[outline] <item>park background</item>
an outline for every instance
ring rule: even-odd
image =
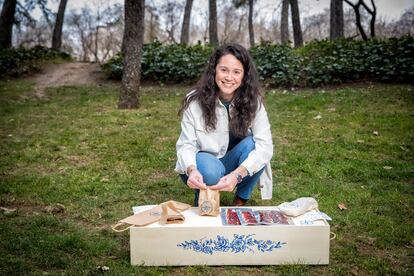
[[[411,1],[275,1],[145,1],[90,1],[0,0],[0,155],[0,273],[5,275],[50,274],[177,274],[181,275],[242,274],[324,274],[338,275],[413,274],[413,140],[414,96],[412,83],[414,72],[413,37],[414,8]],[[159,203],[171,199],[192,203],[192,192],[182,184],[173,170],[175,162],[175,143],[180,131],[178,111],[182,99],[199,77],[213,48],[228,42],[236,42],[248,47],[259,71],[276,151],[272,163],[275,195],[271,201],[262,201],[256,190],[250,205],[276,205],[303,196],[312,196],[318,200],[321,210],[332,216],[331,229],[337,237],[331,241],[330,266],[291,266],[211,267],[201,266],[179,267],[133,267],[129,265],[129,233],[115,234],[110,228],[116,221],[131,214],[131,206]],[[222,206],[230,204],[232,195],[223,192]],[[192,13],[188,14],[188,2],[193,2]]]

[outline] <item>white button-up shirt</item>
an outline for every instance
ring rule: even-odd
[[[217,124],[216,129],[208,132],[206,131],[202,114],[202,110],[198,102],[194,99],[183,113],[181,124],[181,133],[176,144],[177,160],[175,171],[181,174],[185,173],[187,168],[191,165],[196,166],[196,154],[200,151],[207,152],[218,158],[222,157],[226,154],[229,141],[229,120],[226,107],[218,99],[216,107]],[[241,165],[248,171],[249,175],[253,175],[264,167],[266,167],[259,181],[259,187],[261,191],[261,199],[272,199],[272,175],[270,165],[270,161],[273,155],[273,146],[269,120],[264,105],[260,104],[255,117],[249,129],[248,135],[252,135],[255,143],[255,149],[251,151],[247,158]],[[230,114],[233,107],[230,103]]]

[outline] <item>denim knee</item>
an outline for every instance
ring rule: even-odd
[[[253,139],[253,136],[247,136],[236,146],[238,151],[240,152],[239,163],[243,162],[247,158],[251,151],[253,151],[255,148],[255,143]]]
[[[211,167],[212,166],[206,166],[208,167],[203,167],[199,168],[201,174],[202,174],[204,182],[207,185],[213,185],[217,184],[220,179],[223,175],[218,170]]]
[[[246,152],[250,153],[251,151],[255,149],[255,143],[253,139],[253,136],[247,136],[242,141],[241,140],[237,146],[244,152]]]
[[[220,178],[224,176],[225,170],[224,166],[219,159],[208,153],[204,152],[199,152],[196,156],[197,167],[201,174],[202,174],[204,182],[208,185],[215,185],[220,179]]]

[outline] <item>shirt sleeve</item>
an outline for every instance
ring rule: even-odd
[[[178,140],[176,144],[177,160],[179,167],[182,171],[184,174],[186,170],[190,165],[196,166],[196,154],[199,150],[197,144],[197,140],[193,116],[192,116],[190,108],[188,108],[183,112],[183,117],[181,123],[181,132]]]
[[[249,175],[252,175],[263,168],[263,167],[269,163],[273,155],[273,146],[272,137],[269,120],[265,108],[263,104],[261,104],[257,112],[254,120],[252,124],[251,129],[253,135],[253,139],[255,143],[255,149],[251,151],[247,158],[241,165],[247,169]]]

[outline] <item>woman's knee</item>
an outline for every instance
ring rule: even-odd
[[[203,181],[208,185],[215,185],[220,179],[220,178],[224,176],[225,170],[224,166],[219,159],[208,153],[200,152],[198,152],[196,157],[197,165],[198,170],[199,170],[203,177]]]
[[[215,171],[205,171],[200,173],[203,175],[203,180],[205,184],[209,186],[214,185],[218,183],[220,179],[223,175],[222,175]]]
[[[255,149],[255,143],[253,139],[253,136],[247,136],[241,141],[240,142],[238,146],[239,146],[239,148],[242,152],[249,153]]]

